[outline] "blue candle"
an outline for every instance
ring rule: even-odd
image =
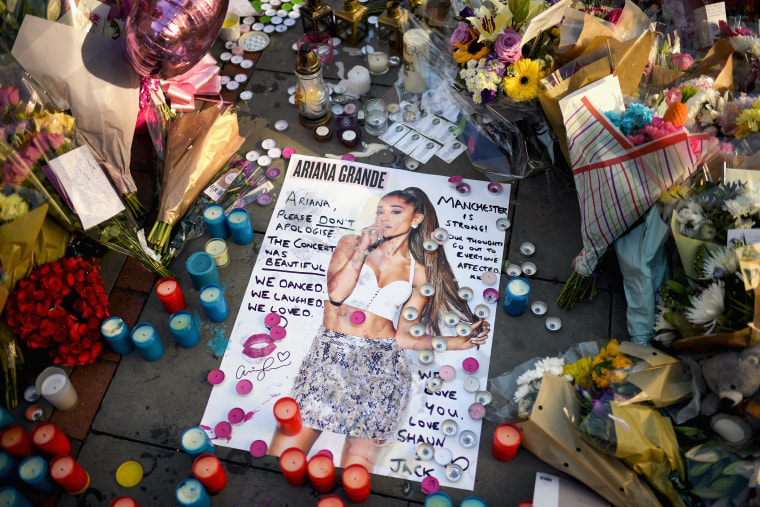
[[[199,296],[201,304],[207,316],[211,322],[222,322],[228,317],[228,308],[221,287],[215,284],[208,284],[200,289]]]
[[[114,352],[121,355],[127,355],[133,351],[134,345],[130,337],[130,332],[127,326],[121,318],[114,316],[105,320],[101,325],[101,334]]]
[[[7,486],[0,488],[0,505],[10,507],[33,507],[33,504],[17,490],[11,486]]]
[[[503,305],[504,311],[509,315],[515,317],[522,315],[526,308],[531,289],[528,281],[521,277],[517,277],[510,280],[507,284]]]
[[[195,288],[199,290],[205,285],[210,284],[219,284],[220,280],[217,267],[213,257],[205,252],[196,252],[189,256],[186,263],[186,268]]]
[[[193,478],[188,478],[183,481],[177,486],[175,494],[177,499],[181,506],[188,507],[210,507],[211,505],[210,497],[198,480]]]
[[[55,489],[55,484],[49,476],[48,471],[49,468],[47,463],[41,456],[31,456],[24,459],[18,467],[18,474],[22,481],[42,493],[52,493]]]
[[[203,217],[208,231],[211,238],[217,238],[226,239],[229,234],[224,208],[218,204],[210,204],[204,208]]]
[[[4,408],[0,406],[0,429],[12,424],[17,424],[17,422],[13,416]]]
[[[16,460],[9,454],[3,451],[0,451],[0,482],[10,484],[16,480],[17,476],[17,469],[18,465]]]
[[[431,494],[427,496],[425,502],[424,507],[453,507],[453,503],[450,497],[444,492],[439,491]]]
[[[242,208],[235,208],[230,211],[227,217],[227,223],[234,241],[240,245],[245,245],[249,243],[253,240],[253,230],[248,212]]]
[[[191,427],[184,432],[181,439],[182,446],[186,453],[192,456],[209,453],[214,454],[215,450],[206,432],[199,427]]]
[[[472,496],[467,497],[461,502],[460,507],[487,507],[485,501],[478,497]]]
[[[191,348],[198,344],[200,337],[200,333],[198,328],[195,323],[191,314],[185,310],[181,310],[172,314],[169,319],[169,324],[170,330],[174,336],[177,343],[181,346],[187,348]]]
[[[141,356],[148,361],[155,361],[161,358],[164,352],[164,348],[160,338],[151,324],[144,322],[136,325],[133,329],[131,334],[133,342]]]

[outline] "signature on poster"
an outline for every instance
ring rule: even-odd
[[[291,364],[289,351],[283,351],[281,352],[277,352],[276,355],[267,357],[264,361],[260,368],[243,365],[238,366],[236,373],[236,379],[241,379],[247,377],[245,376],[256,374],[256,380],[261,381],[265,379],[267,372],[292,365]]]

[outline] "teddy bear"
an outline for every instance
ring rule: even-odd
[[[700,413],[710,417],[710,427],[730,445],[737,448],[745,446],[753,437],[755,430],[760,428],[760,404],[752,398],[760,387],[760,345],[744,349],[740,352],[732,351],[723,352],[700,361],[703,376],[709,392],[701,401]],[[729,410],[721,410],[726,406]]]

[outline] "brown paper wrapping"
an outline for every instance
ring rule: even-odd
[[[645,367],[636,367],[625,377],[625,381],[630,383],[641,389],[641,393],[627,402],[626,405],[646,401],[652,403],[656,408],[664,407],[688,398],[692,396],[691,383],[691,369],[676,358],[656,349],[644,345],[626,341],[621,343],[618,350],[631,357],[644,361]]]
[[[733,79],[733,46],[724,39],[718,39],[693,72],[685,72],[657,66],[653,67],[650,88],[654,90],[661,90],[673,87],[681,80],[692,77],[707,76],[715,79],[712,88],[722,93],[728,90],[733,90],[734,86]]]
[[[543,382],[529,420],[518,423],[522,431],[522,446],[544,461],[584,483],[614,505],[626,506],[631,505],[658,505],[659,501],[646,483],[620,460],[612,458],[586,441],[575,427],[575,423],[580,418],[580,405],[573,388],[568,382],[552,374],[548,374],[543,377]]]
[[[202,191],[230,158],[242,146],[244,139],[239,134],[237,114],[228,112],[221,114],[216,107],[210,107],[199,113],[190,113],[179,118],[170,128],[167,145],[164,187],[161,196],[158,220],[173,226],[179,221]]]

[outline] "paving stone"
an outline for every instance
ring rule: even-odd
[[[109,295],[109,311],[111,315],[121,317],[130,329],[134,327],[140,317],[146,298],[146,294],[119,288],[114,288]]]
[[[128,256],[120,273],[116,281],[115,286],[119,288],[145,293],[150,293],[157,278],[154,273],[145,267],[140,261],[133,257]]]

